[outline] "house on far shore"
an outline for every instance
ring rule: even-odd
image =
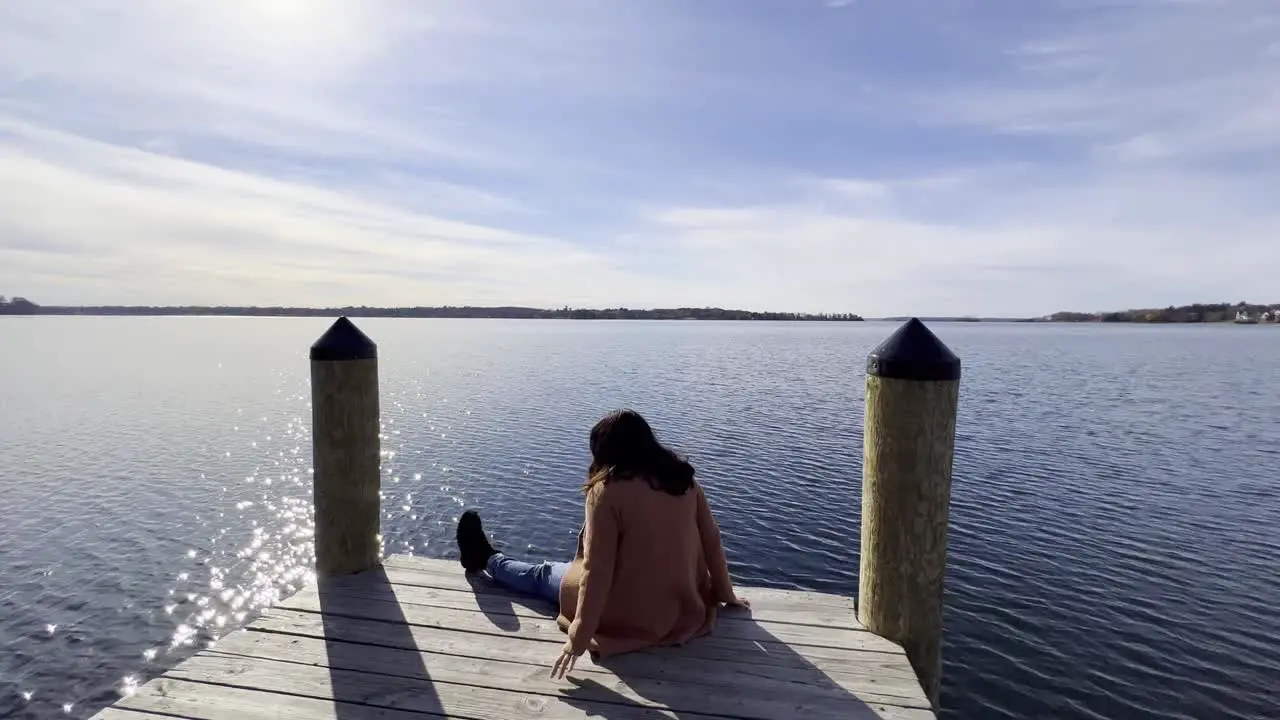
[[[5,296],[0,296],[0,314],[7,315],[26,315],[35,314],[39,306],[23,297],[13,297],[6,300]]]

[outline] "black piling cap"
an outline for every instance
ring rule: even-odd
[[[310,347],[310,359],[314,361],[340,361],[372,359],[377,358],[377,345],[346,317],[341,317]]]
[[[869,353],[867,361],[867,374],[884,378],[923,381],[955,381],[961,378],[961,360],[936,337],[918,318],[912,318]]]

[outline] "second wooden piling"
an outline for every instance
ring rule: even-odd
[[[869,354],[867,366],[864,443],[864,461],[858,613],[860,621],[872,632],[902,645],[930,701],[937,707],[940,689],[943,584],[946,568],[950,491],[961,362],[919,319],[911,319]]]
[[[345,317],[338,319],[310,349],[312,396],[316,572],[322,578],[362,572],[378,565],[382,554],[380,531],[380,417],[376,344]]]

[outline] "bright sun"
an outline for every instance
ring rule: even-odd
[[[333,3],[304,0],[250,0],[252,4],[265,22],[276,22],[284,24],[306,23],[308,16],[319,15],[333,15]]]
[[[231,20],[242,51],[252,52],[260,61],[273,65],[310,64],[317,63],[328,65],[353,60],[368,50],[371,40],[368,13],[359,2],[352,0],[234,0],[221,7],[232,14]]]

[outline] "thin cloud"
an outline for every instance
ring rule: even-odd
[[[655,2],[640,4],[404,2],[142,0],[117,7],[70,0],[0,5],[0,292],[51,302],[343,304],[729,305],[749,308],[901,313],[1035,314],[1057,310],[1266,296],[1280,267],[1279,219],[1270,188],[1280,186],[1280,65],[1270,53],[1280,39],[1280,13],[1270,0],[1064,0],[1017,4],[1018,12],[985,12],[981,3],[860,3],[856,12],[831,12],[825,5]]]
[[[991,78],[959,84],[922,100],[922,109],[933,122],[966,124],[1003,133],[1030,134],[1104,144],[1159,140],[1172,153],[1190,155],[1280,149],[1280,66],[1262,57],[1280,33],[1280,11],[1266,0],[1238,0],[1227,2],[1160,2],[1092,4],[1083,9],[1070,5],[1053,26],[1007,50],[1007,66]]]
[[[21,125],[0,124],[12,136],[34,140],[0,152],[0,182],[12,190],[0,198],[0,234],[13,239],[4,248],[10,259],[0,277],[15,286],[28,276],[64,274],[108,278],[119,272],[111,292],[75,293],[88,301],[147,301],[150,283],[165,281],[165,287],[185,288],[195,302],[231,301],[221,294],[232,288],[242,301],[274,304],[394,301],[411,304],[449,301],[459,293],[473,293],[472,301],[498,301],[506,294],[532,302],[552,302],[547,288],[597,277],[586,286],[634,282],[588,250],[549,238],[493,226],[461,222],[361,199],[327,189],[251,175],[151,153],[43,131],[24,133]],[[32,251],[45,245],[59,247],[59,254]]]

